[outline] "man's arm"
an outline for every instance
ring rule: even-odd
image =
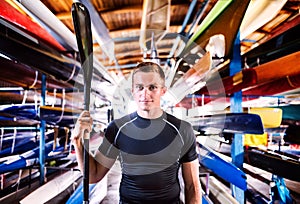
[[[74,130],[72,131],[72,135],[71,139],[75,149],[77,162],[78,164],[79,169],[83,172],[84,164],[83,157],[84,147],[82,143],[82,138],[85,131],[85,134],[90,134],[90,133],[92,129],[92,119],[90,116],[89,112],[85,111],[83,111],[76,122]],[[89,158],[89,182],[91,183],[95,183],[101,180],[106,174],[109,170],[110,168],[113,164],[115,160],[111,159],[109,159],[104,156],[98,151],[97,152],[94,158],[90,153]]]
[[[185,187],[185,203],[188,204],[201,204],[202,202],[202,191],[200,182],[199,177],[199,163],[198,159],[193,160],[195,161],[187,162],[182,164],[182,171]]]
[[[89,183],[95,183],[99,181],[106,175],[110,168],[113,164],[115,160],[109,159],[103,156],[102,155],[98,150],[94,158],[90,153],[89,158]],[[73,142],[75,149],[78,166],[81,172],[83,172],[84,165],[83,156],[83,146],[81,141],[73,139]]]

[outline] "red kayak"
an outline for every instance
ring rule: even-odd
[[[53,48],[58,51],[66,51],[64,47],[52,36],[43,28],[38,24],[32,21],[30,17],[22,13],[6,1],[0,1],[0,14],[1,20],[6,21],[14,25],[19,28],[19,29],[25,33],[30,34],[28,35],[33,36],[39,40],[42,41]]]

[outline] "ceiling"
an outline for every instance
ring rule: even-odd
[[[113,40],[115,45],[114,49],[116,57],[116,61],[111,61],[102,51],[95,39],[94,42],[94,53],[102,64],[107,67],[113,67],[131,64],[135,64],[139,61],[143,60],[143,53],[138,42],[140,34],[141,24],[143,13],[143,0],[113,0],[109,1],[103,0],[91,0],[91,2],[106,26],[110,36]],[[287,22],[299,15],[299,1],[295,0],[288,0],[276,16],[267,23],[245,37],[242,42],[241,52],[245,52],[265,41],[288,27]],[[192,2],[191,0],[172,0],[170,7],[170,17],[168,33],[177,33],[181,30],[185,17]],[[63,0],[59,1],[55,0],[41,0],[73,33],[74,30],[71,13],[72,0]],[[198,26],[217,2],[217,0],[198,0],[189,19],[186,27],[181,34],[183,35],[188,32],[193,21],[196,17],[198,11],[202,10],[202,16],[199,20]],[[161,57],[166,56],[168,51],[165,47],[160,50],[158,46],[158,52]]]
[[[94,37],[94,53],[95,55],[103,65],[109,69],[124,67],[129,67],[143,60],[143,53],[139,44],[139,40],[143,11],[143,0],[113,0],[109,1],[105,0],[91,0],[91,2],[106,26],[110,36],[114,42],[114,49],[116,60],[111,60],[105,55]],[[286,30],[288,27],[287,22],[299,15],[299,0],[288,0],[276,16],[267,23],[245,37],[242,42],[241,52],[246,52],[252,48],[267,40],[282,30]],[[185,17],[192,2],[192,0],[172,0],[170,7],[170,15],[168,33],[177,33],[181,30]],[[71,12],[72,0],[41,0],[53,13],[60,20],[74,33],[74,30]],[[181,34],[187,33],[196,17],[198,11],[202,8],[202,16],[199,20],[198,26],[212,8],[216,4],[217,0],[198,0],[189,19],[186,27]],[[158,46],[158,53],[160,57],[166,57],[169,53],[171,42],[168,46]]]
[[[102,75],[108,74],[114,80],[118,82],[131,71],[131,70],[137,63],[150,58],[151,46],[151,39],[148,35],[154,32],[155,34],[154,40],[158,58],[163,66],[172,58],[177,57],[170,51],[175,42],[177,36],[181,36],[181,39],[190,39],[197,30],[201,29],[202,23],[214,8],[220,1],[216,0],[166,0],[162,1],[140,0],[81,0],[86,4],[91,3],[93,11],[90,10],[91,16],[96,16],[98,24],[94,26],[93,35],[93,56],[100,66],[102,70]],[[284,0],[279,10],[265,22],[256,29],[241,33],[241,54],[246,53],[266,42],[276,36],[295,26],[299,25],[300,19],[299,14],[300,4],[298,0]],[[44,0],[38,1],[28,0],[5,0],[15,6],[26,15],[49,31],[49,27],[45,22],[51,22],[53,17],[59,20],[74,35],[74,29],[72,15],[72,0]],[[44,23],[40,23],[28,10],[24,9],[26,3],[31,4],[38,12],[41,5],[49,9],[53,16],[43,19]],[[66,42],[60,43],[65,47],[67,56],[74,55],[76,49]],[[141,43],[140,40],[144,29],[151,32],[147,33],[147,37],[148,41]],[[190,65],[185,65],[176,73],[180,76],[190,68]],[[225,58],[221,58],[214,66],[223,67]],[[1,86],[12,86],[15,82],[2,82]],[[50,33],[59,41],[63,41],[62,39],[50,31]],[[268,0],[265,6],[265,8],[276,0]],[[193,8],[188,16],[189,9],[193,4]],[[100,80],[105,82],[108,78],[104,77]],[[252,0],[253,3],[258,3],[258,0]],[[146,52],[141,46],[145,45]],[[227,22],[221,22],[226,26]],[[102,99],[107,98],[103,94]],[[67,35],[67,31],[63,34]],[[72,87],[72,85],[66,87]]]

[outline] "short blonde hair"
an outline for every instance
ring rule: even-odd
[[[158,73],[164,84],[165,82],[165,75],[163,70],[157,63],[151,62],[142,62],[138,64],[133,72],[132,77],[132,81],[134,77],[134,75],[138,72],[143,72],[147,73],[150,72],[154,72]]]

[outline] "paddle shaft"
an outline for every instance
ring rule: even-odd
[[[86,7],[82,4],[78,2],[72,3],[72,15],[74,26],[74,30],[75,30],[79,53],[84,76],[84,100],[85,110],[89,111],[90,98],[91,86],[91,82],[93,70],[93,46],[92,41],[91,22],[89,13]],[[83,190],[84,196],[83,203],[89,203],[89,133],[85,132],[84,133],[83,141],[84,145],[84,161],[83,184]]]

